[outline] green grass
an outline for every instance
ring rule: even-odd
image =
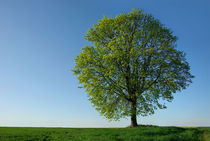
[[[210,141],[210,127],[202,127],[198,128],[203,132],[203,137],[204,141]]]
[[[0,127],[0,141],[46,141],[50,140],[55,141],[92,141],[201,141],[203,140],[208,141],[210,138],[210,128],[191,128],[169,127],[148,127],[126,128],[39,128],[19,127]]]

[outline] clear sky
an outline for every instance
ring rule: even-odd
[[[138,117],[138,123],[143,124],[152,124],[164,126],[210,126],[210,21],[210,0],[143,0],[106,0],[102,1],[98,0],[0,0],[0,126],[40,126],[63,127],[124,127],[130,125],[130,118],[121,120],[118,122],[110,122],[100,115],[92,106],[88,100],[84,90],[78,88],[78,82],[76,78],[70,70],[74,65],[74,58],[88,42],[83,39],[83,36],[92,25],[97,23],[104,15],[113,17],[121,13],[128,13],[134,8],[140,8],[158,18],[161,22],[174,31],[174,35],[178,36],[178,49],[186,52],[188,61],[191,67],[191,72],[195,77],[192,84],[185,90],[176,94],[172,103],[167,103],[168,108],[165,110],[157,110],[153,116],[143,117]]]

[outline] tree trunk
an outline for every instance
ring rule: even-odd
[[[136,100],[132,102],[131,103],[131,125],[129,126],[134,127],[138,126],[137,121],[136,115],[137,117],[136,112]]]

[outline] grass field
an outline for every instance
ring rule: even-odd
[[[148,127],[126,128],[43,128],[23,127],[0,127],[0,141],[46,141],[50,140],[55,141],[93,141],[204,141],[210,141],[210,128],[191,128],[169,127]]]

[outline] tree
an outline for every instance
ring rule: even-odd
[[[121,14],[114,18],[104,17],[86,33],[85,38],[86,40],[91,42],[92,44],[83,48],[82,51],[75,59],[76,64],[73,70],[74,74],[78,76],[79,83],[81,83],[83,88],[87,91],[89,99],[98,111],[107,118],[111,120],[118,120],[121,118],[129,116],[131,117],[131,127],[137,126],[137,115],[145,116],[153,114],[155,109],[159,108],[161,109],[166,108],[165,103],[160,102],[164,100],[171,102],[173,98],[173,94],[186,88],[192,82],[191,80],[194,76],[190,74],[190,67],[185,57],[185,53],[176,49],[176,45],[177,37],[173,35],[171,30],[162,24],[151,15],[145,13],[139,9],[134,9],[133,11],[127,14]]]

